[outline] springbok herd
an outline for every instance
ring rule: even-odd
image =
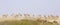
[[[19,20],[23,19],[34,20],[34,21],[38,19],[47,20],[50,22],[57,21],[59,24],[60,22],[60,17],[59,16],[49,15],[48,16],[44,15],[43,16],[41,15],[36,15],[24,14],[25,15],[19,14],[14,14],[10,15],[6,14],[4,14],[0,16],[0,23],[1,21],[12,20]]]

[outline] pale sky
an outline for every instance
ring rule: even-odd
[[[60,17],[60,0],[0,0],[0,14],[4,14],[5,13],[9,14],[16,13],[23,13],[21,14],[27,13],[32,14],[36,14],[39,15],[37,14],[47,15],[51,14],[55,15],[59,15]]]

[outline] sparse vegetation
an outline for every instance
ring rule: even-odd
[[[34,18],[33,21],[29,14],[26,14],[24,19],[18,20],[8,20],[2,21],[1,20],[0,25],[58,25],[60,24],[56,21],[55,20],[55,19],[59,19],[57,18],[59,17],[55,18],[53,22],[47,21],[53,18],[51,18],[49,19],[50,15],[49,17],[44,16],[45,18],[46,19],[42,19],[41,16],[37,17],[36,21]],[[19,16],[20,15],[15,15],[15,18]],[[4,16],[5,16],[5,15],[4,14]],[[22,15],[21,14],[21,16],[22,16]],[[29,19],[28,20],[28,18],[29,18]]]
[[[38,19],[37,21],[30,20],[23,19],[23,20],[16,21],[18,20],[11,21],[8,21],[0,22],[0,25],[59,25],[56,21],[52,22],[49,22],[45,20],[46,21],[42,20],[39,21]]]

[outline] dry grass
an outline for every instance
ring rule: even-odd
[[[46,20],[39,20],[37,19],[36,21],[24,19],[20,20],[11,20],[0,22],[0,25],[60,25],[56,22],[58,21],[50,22]]]
[[[27,14],[23,15],[26,17],[22,18],[18,18],[23,16],[15,15],[11,17],[11,18],[6,15],[4,15],[5,17],[4,18],[0,18],[0,25],[60,25],[58,22],[59,21],[55,21],[59,18],[56,16],[57,17],[53,16],[47,16],[49,17],[43,16],[45,17],[38,16],[34,18],[33,15],[31,18],[31,16]],[[6,18],[6,16],[7,16],[7,17]],[[54,18],[54,19],[53,20],[53,18]]]

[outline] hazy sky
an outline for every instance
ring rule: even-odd
[[[0,0],[0,14],[8,13],[6,14],[18,13],[18,12],[24,14],[24,13],[35,14],[42,14],[47,15],[51,14],[56,15],[60,15],[60,0]]]

